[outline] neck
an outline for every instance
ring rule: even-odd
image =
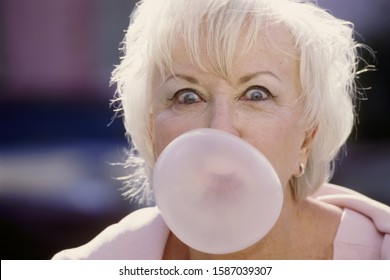
[[[191,248],[189,250],[190,259],[235,259],[233,260],[242,259],[286,259],[286,253],[293,251],[296,243],[294,239],[296,229],[300,227],[302,216],[305,211],[302,209],[306,207],[306,200],[298,201],[294,200],[291,194],[285,196],[282,211],[275,225],[267,235],[255,244],[241,251],[223,255],[213,255],[197,251]]]
[[[312,199],[308,198],[301,200],[295,200],[291,194],[285,196],[283,208],[278,220],[270,232],[262,239],[253,245],[241,251],[223,255],[216,255],[204,253],[190,248],[184,244],[172,234],[168,238],[166,250],[164,254],[164,258],[169,259],[200,259],[204,260],[211,259],[226,260],[249,259],[331,259],[333,255],[333,242],[339,223],[341,215],[341,210],[336,207],[327,205]]]

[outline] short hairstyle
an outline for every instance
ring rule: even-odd
[[[299,53],[300,75],[302,90],[301,96],[304,109],[302,118],[307,125],[307,130],[316,129],[307,165],[305,174],[298,178],[292,178],[291,182],[296,198],[303,198],[313,193],[324,183],[330,180],[333,173],[333,161],[351,132],[354,122],[354,101],[359,92],[354,84],[360,59],[358,52],[362,46],[354,40],[353,25],[349,22],[338,19],[311,1],[287,0],[166,0],[162,1],[144,0],[137,4],[131,16],[131,20],[123,44],[123,55],[120,63],[113,72],[111,81],[117,85],[114,102],[123,117],[127,135],[131,141],[133,148],[128,157],[127,165],[133,172],[128,176],[124,194],[143,204],[153,204],[154,200],[149,178],[155,162],[152,140],[150,134],[151,93],[150,86],[153,73],[158,70],[162,76],[173,65],[172,52],[179,38],[183,40],[190,56],[197,65],[204,67],[211,64],[214,72],[224,77],[229,76],[239,34],[244,36],[244,49],[249,49],[259,35],[266,36],[268,26],[275,24],[282,25],[290,35]],[[207,48],[207,57],[200,57],[200,36],[205,40]]]

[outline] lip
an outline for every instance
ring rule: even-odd
[[[224,174],[212,173],[207,176],[208,180],[205,182],[203,190],[204,191],[200,199],[201,203],[212,203],[218,206],[218,201],[223,201],[226,203],[233,203],[238,200],[242,196],[240,194],[244,191],[244,183],[236,174],[232,173]]]
[[[206,190],[208,189],[214,191],[222,193],[225,192],[230,192],[240,188],[241,187],[243,183],[234,173],[226,174],[218,174],[212,173],[206,177],[210,179],[205,183]]]

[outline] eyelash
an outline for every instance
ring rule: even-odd
[[[256,101],[265,101],[269,99],[270,98],[275,98],[275,96],[266,88],[265,87],[256,85],[257,86],[252,86],[246,89],[241,95],[239,99],[240,99],[246,95],[246,94],[252,90],[257,90],[262,92],[267,96],[264,99],[260,100],[255,100]],[[253,101],[253,100],[249,100],[249,101]]]
[[[246,100],[249,101],[265,101],[269,99],[267,98],[275,98],[275,96],[266,88],[265,87],[256,85],[257,86],[252,86],[243,91],[240,96],[240,97],[236,99],[239,100],[246,95],[249,91],[254,90],[258,90],[262,92],[267,96],[263,99],[259,100]],[[190,92],[196,94],[202,102],[203,101],[204,101],[201,94],[197,91],[191,88],[183,88],[185,89],[181,89],[174,94],[171,98],[168,98],[168,101],[177,101],[181,95],[182,94],[186,92]],[[190,104],[198,103],[199,102],[194,102]],[[180,104],[185,104],[184,102]]]
[[[190,92],[196,94],[202,101],[204,100],[199,92],[191,88],[183,88],[185,89],[181,89],[174,94],[171,98],[168,98],[168,101],[177,101],[181,95],[182,94],[186,92]]]

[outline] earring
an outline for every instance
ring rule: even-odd
[[[300,163],[299,166],[300,173],[299,174],[295,176],[297,178],[302,176],[303,174],[304,176],[305,170],[305,165],[304,163]]]

